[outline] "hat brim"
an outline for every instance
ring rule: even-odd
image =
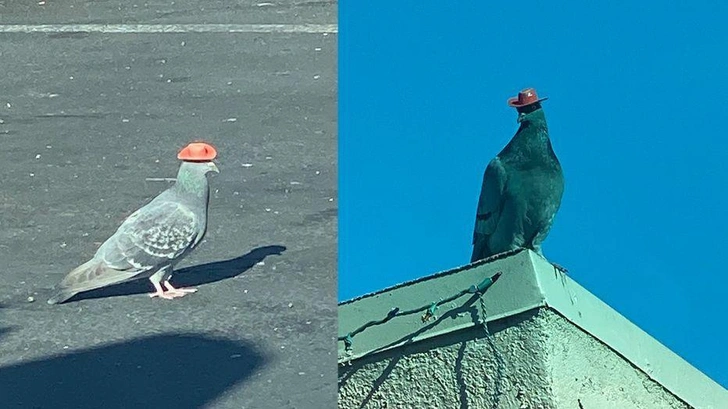
[[[518,103],[518,99],[517,97],[513,97],[508,99],[508,105],[516,108],[523,107],[537,103],[548,99],[548,97],[541,98],[534,101],[528,103],[520,104]]]
[[[199,158],[191,159],[186,159],[188,158],[182,159],[180,158],[181,161],[186,162],[197,163],[214,162],[214,159],[216,158],[206,159],[197,159]]]

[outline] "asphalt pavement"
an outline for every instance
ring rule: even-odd
[[[336,407],[336,375],[337,71],[336,2],[276,2],[168,1],[47,1],[0,2],[0,257],[0,394],[1,408],[321,408]],[[178,169],[177,151],[192,140],[204,140],[218,148],[220,173],[210,175],[211,195],[207,237],[179,266],[172,284],[197,286],[199,292],[171,301],[146,296],[154,289],[144,280],[83,294],[62,305],[46,305],[54,287],[67,272],[89,259],[101,243],[113,233],[123,219],[169,186]],[[221,24],[263,25],[228,33]],[[195,30],[179,26],[172,34],[154,25],[197,25]],[[70,25],[88,25],[86,31],[63,30]]]

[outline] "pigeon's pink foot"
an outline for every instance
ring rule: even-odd
[[[161,298],[167,299],[171,299],[175,298],[173,294],[168,294],[170,293],[165,292],[159,283],[154,283],[155,288],[157,292],[149,294],[150,298],[158,297]]]
[[[157,293],[153,293],[149,294],[150,298],[159,297],[159,298],[170,299],[170,300],[175,298],[174,294],[170,294],[167,292],[161,292],[163,293],[155,292]]]
[[[164,284],[168,291],[167,290],[166,294],[172,293],[174,298],[175,297],[181,297],[188,294],[193,293],[199,291],[195,288],[177,288],[173,287],[169,281],[165,281]]]

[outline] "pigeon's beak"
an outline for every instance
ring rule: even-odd
[[[209,162],[210,170],[216,173],[219,173],[219,170],[217,166],[214,162]]]

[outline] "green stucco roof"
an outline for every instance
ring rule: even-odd
[[[426,277],[340,303],[339,308],[339,334],[343,336],[371,321],[383,320],[393,308],[399,308],[400,313],[446,299],[499,272],[502,276],[482,296],[488,322],[511,316],[538,308],[549,308],[606,345],[663,387],[690,405],[697,408],[728,408],[728,392],[722,387],[657,341],[535,253],[528,251],[519,251],[504,257],[486,260]],[[468,293],[459,298],[439,306],[433,318],[424,323],[421,317],[424,311],[403,316],[395,316],[384,324],[371,326],[352,337],[351,350],[345,351],[344,342],[338,342],[340,362],[357,359],[378,352],[475,326],[481,315],[478,297]]]

